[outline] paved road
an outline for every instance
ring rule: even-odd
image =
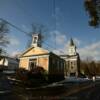
[[[12,85],[11,85],[9,80],[7,79],[6,75],[0,72],[0,100],[20,100],[22,99],[18,98],[18,96],[12,92]]]
[[[3,93],[4,90],[6,92],[11,90],[11,86],[10,86],[9,82],[6,77],[3,73],[0,73],[0,93]]]
[[[17,88],[16,93],[18,93],[18,96],[22,98],[22,100],[26,100],[27,97],[27,100],[42,100],[40,99],[45,100],[100,100],[100,92],[99,94],[100,90],[100,81],[92,82],[93,81],[89,81],[87,82],[63,82],[55,84],[49,85],[50,86],[45,86],[41,88],[35,89],[27,89],[27,91],[22,89],[23,88],[15,87]]]
[[[21,87],[17,86],[12,86],[9,81],[4,74],[0,74],[0,100],[100,100],[100,83],[99,81],[93,82],[89,81],[91,82],[85,82],[81,81],[81,82],[76,81],[71,82],[65,81],[55,84],[54,84],[47,86],[42,87],[37,89],[31,89],[27,88],[27,90]]]
[[[71,87],[69,91],[66,90],[64,93],[61,94],[63,100],[100,100],[100,80],[96,80],[96,82],[91,81],[83,82],[80,84],[72,88]]]
[[[75,97],[76,99],[77,100],[100,100],[100,84],[97,84],[95,85],[90,88],[85,89],[73,94],[72,94],[66,97]]]

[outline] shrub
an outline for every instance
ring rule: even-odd
[[[37,67],[29,71],[22,68],[21,68],[17,70],[16,71],[16,79],[21,80],[23,85],[28,86],[39,86],[44,84],[47,83],[45,72],[45,70],[41,67]]]
[[[20,68],[16,70],[16,79],[24,81],[27,81],[28,77],[27,78],[28,71],[23,68]]]

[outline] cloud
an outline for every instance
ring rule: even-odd
[[[93,58],[97,60],[100,59],[100,41],[93,43],[82,48],[79,48],[78,51],[81,57],[81,59],[83,59],[89,57]]]
[[[19,38],[17,38],[13,36],[11,37],[9,37],[10,45],[11,46],[19,46],[20,44],[20,43],[18,39]]]
[[[56,42],[56,45],[64,45],[65,44],[67,40],[67,36],[66,35],[61,33],[60,31],[55,30],[50,32],[51,36],[53,42]]]
[[[81,59],[86,59],[88,57],[92,59],[99,60],[100,58],[100,41],[98,41],[94,43],[87,45],[86,44],[83,48],[82,45],[83,42],[77,38],[73,38],[73,40],[75,44],[77,47],[77,51],[80,55]],[[66,43],[65,40],[62,41],[64,42],[60,42],[64,45],[63,48],[57,49],[59,50],[55,50],[53,51],[57,54],[68,54],[68,50],[70,41],[69,39]],[[81,48],[78,47],[82,46],[81,47]]]
[[[64,45],[66,42],[67,38],[64,34],[58,33],[56,33],[56,41],[58,45]]]
[[[9,56],[14,57],[19,56],[21,52],[17,51],[13,51],[11,55]]]
[[[100,41],[95,42],[91,44],[85,45],[83,48],[82,45],[83,42],[77,38],[73,38],[73,40],[75,44],[77,47],[77,51],[79,54],[82,60],[83,59],[90,58],[95,60],[99,60],[100,58]],[[59,47],[58,49],[54,49],[53,52],[59,55],[64,54],[68,54],[69,42],[71,41],[66,39],[68,38],[64,37],[63,38],[63,34],[59,34],[57,37],[57,44],[60,44],[61,45],[62,43],[63,47],[61,48]],[[78,47],[82,46],[81,47],[81,48]],[[62,39],[64,40],[59,40]]]
[[[61,55],[64,51],[64,48],[67,43],[67,36],[66,35],[61,33],[60,31],[55,30],[53,31],[50,32],[51,37],[50,35],[52,43],[53,43],[53,45],[56,41],[56,47],[53,47],[56,49],[52,49],[53,52],[59,55],[60,53]],[[55,46],[55,45],[54,45],[54,46]]]
[[[73,40],[76,46],[80,46],[81,42],[79,39],[75,38]]]
[[[20,46],[20,42],[18,38],[14,36],[10,36],[9,39],[10,43],[7,47],[6,50],[7,48],[7,52],[9,56],[15,56],[13,55],[17,54],[18,50],[19,52]]]
[[[52,50],[55,53],[59,55],[61,55],[61,54],[68,54],[69,43],[70,43],[70,40],[67,39],[67,36],[65,34],[62,34],[61,32],[58,31],[53,31],[49,33],[51,34],[52,42],[55,43],[56,40],[56,46],[58,47],[55,49]],[[73,38],[73,40],[76,46],[80,46],[81,42],[78,38]],[[54,36],[56,34],[56,39]],[[53,35],[54,34],[54,35]],[[53,36],[53,37],[52,37]]]

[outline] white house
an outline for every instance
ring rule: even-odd
[[[0,56],[0,67],[1,67],[5,70],[16,70],[18,68],[19,62],[17,59],[5,56]]]

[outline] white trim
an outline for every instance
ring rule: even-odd
[[[65,61],[77,61],[77,59],[65,59]]]
[[[69,60],[73,61],[77,61],[77,59],[68,59],[69,62]]]
[[[22,59],[29,59],[34,58],[45,57],[49,57],[49,55],[39,55],[41,56],[37,56],[25,57],[19,58]]]

